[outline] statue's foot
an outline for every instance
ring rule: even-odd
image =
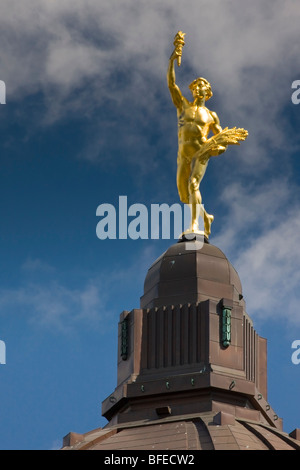
[[[191,227],[190,225],[189,231],[197,233],[198,231],[199,233],[199,224],[197,223],[193,223],[192,225],[191,223]]]
[[[183,234],[200,234],[204,235],[204,231],[201,231],[198,223],[194,223],[190,225],[188,229],[183,232]]]

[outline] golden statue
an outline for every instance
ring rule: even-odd
[[[210,83],[204,78],[200,77],[193,81],[189,86],[193,96],[193,101],[188,101],[182,94],[175,82],[175,75],[174,60],[180,66],[185,33],[179,31],[176,35],[174,41],[175,48],[170,58],[167,76],[168,85],[173,102],[177,109],[178,123],[178,147],[177,170],[177,184],[180,200],[191,207],[191,227],[183,233],[198,233],[203,234],[208,238],[211,232],[211,224],[215,217],[207,213],[202,204],[202,199],[199,188],[207,167],[209,159],[213,156],[217,156],[225,152],[229,144],[239,145],[239,141],[244,141],[249,133],[244,129],[236,128],[222,130],[217,114],[206,108],[205,102],[213,96]],[[200,214],[204,221],[204,233],[200,231],[198,221]],[[207,138],[210,132],[214,134],[211,138]]]

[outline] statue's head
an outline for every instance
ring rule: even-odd
[[[196,79],[189,85],[189,87],[194,97],[197,90],[201,92],[203,90],[205,93],[205,102],[213,96],[210,83],[204,78],[200,77]]]

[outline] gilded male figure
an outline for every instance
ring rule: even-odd
[[[173,102],[177,109],[178,123],[178,147],[177,170],[177,185],[180,199],[183,203],[191,205],[191,226],[186,232],[199,233],[199,214],[204,218],[204,235],[208,238],[211,232],[211,226],[214,216],[207,213],[203,206],[199,187],[205,173],[210,157],[222,154],[227,148],[228,144],[239,144],[239,140],[245,140],[248,134],[247,130],[234,128],[222,130],[217,114],[209,110],[205,105],[206,101],[211,98],[212,94],[211,86],[207,80],[201,77],[193,81],[189,87],[193,96],[193,101],[189,101],[184,97],[176,84],[174,63],[175,59],[180,67],[182,48],[184,44],[184,34],[180,30],[175,37],[174,43],[175,48],[170,58],[167,76],[168,84]],[[211,131],[214,137],[207,138]]]

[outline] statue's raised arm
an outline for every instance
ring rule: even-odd
[[[174,44],[175,48],[169,60],[169,63],[167,75],[167,81],[168,85],[174,105],[179,109],[181,108],[182,104],[183,97],[181,92],[179,88],[176,84],[176,80],[174,63],[176,60],[179,67],[181,65],[182,49],[185,43],[184,40],[185,33],[179,31],[176,35],[174,39]]]

